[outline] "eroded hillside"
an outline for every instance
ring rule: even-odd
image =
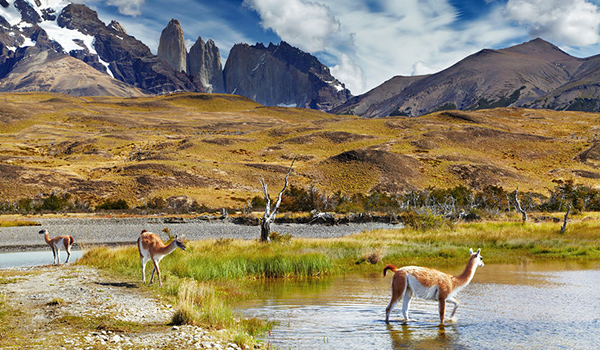
[[[41,93],[1,94],[0,103],[0,201],[7,201],[65,192],[93,204],[108,198],[126,199],[130,205],[140,205],[151,199],[184,196],[208,207],[242,207],[250,198],[262,194],[258,179],[264,178],[272,191],[278,191],[292,159],[297,158],[289,181],[296,186],[313,186],[323,193],[385,191],[391,193],[430,187],[450,187],[462,184],[477,188],[493,185],[543,193],[556,185],[551,181],[572,179],[579,183],[598,187],[600,183],[600,114],[505,108],[472,112],[445,111],[417,118],[403,117],[364,119],[352,116],[339,116],[298,108],[265,107],[239,96],[183,93],[141,98],[81,97]]]

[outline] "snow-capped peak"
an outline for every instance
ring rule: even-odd
[[[47,33],[49,40],[58,43],[62,47],[65,54],[69,54],[73,51],[82,50],[86,50],[90,53],[98,56],[99,60],[107,69],[108,73],[112,76],[108,63],[105,62],[100,59],[95,49],[94,44],[95,39],[93,35],[88,35],[76,30],[60,27],[57,22],[57,18],[65,7],[71,3],[69,0],[7,0],[8,8],[0,7],[0,15],[6,19],[11,26],[18,28],[22,34],[24,27],[30,27],[32,24],[25,21],[21,12],[16,3],[20,1],[28,4],[30,8],[36,12],[42,21],[36,24]],[[20,46],[32,46],[33,42],[29,38],[25,37],[24,43]],[[37,3],[41,4],[38,7]]]

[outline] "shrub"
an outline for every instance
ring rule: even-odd
[[[96,210],[124,210],[129,209],[129,206],[127,202],[123,199],[107,199],[102,203],[96,206]]]

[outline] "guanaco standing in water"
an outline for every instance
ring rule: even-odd
[[[386,322],[389,322],[389,316],[391,311],[399,300],[402,299],[402,312],[405,322],[409,322],[408,312],[413,294],[418,297],[428,300],[437,300],[439,303],[439,310],[440,324],[444,324],[446,306],[446,302],[452,303],[454,307],[450,317],[453,317],[460,303],[454,296],[458,292],[469,284],[473,277],[477,268],[484,266],[483,259],[480,254],[481,248],[475,253],[470,249],[470,258],[462,274],[458,276],[454,276],[431,268],[415,266],[408,266],[398,269],[393,265],[387,265],[383,271],[384,278],[388,269],[394,272],[391,288],[392,294],[391,300],[386,309]]]

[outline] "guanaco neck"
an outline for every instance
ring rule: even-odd
[[[46,243],[51,244],[51,240],[49,236],[49,234],[47,231],[44,235],[44,240],[45,238]]]
[[[166,245],[164,245],[164,244],[156,248],[156,253],[162,255],[167,255],[177,248],[176,241],[177,240],[173,240],[170,244]]]
[[[469,284],[473,277],[477,268],[476,259],[473,255],[469,260],[463,272],[458,276],[454,276],[453,281],[453,289],[462,286]]]

